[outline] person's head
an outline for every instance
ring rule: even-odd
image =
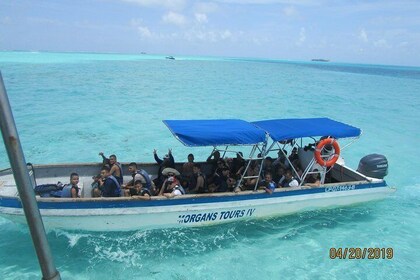
[[[101,171],[100,173],[102,178],[104,179],[108,177],[109,177],[110,173],[110,168],[108,167],[102,167]]]
[[[281,150],[283,151],[279,150],[278,153],[279,158],[280,157],[284,157],[284,155],[287,155],[287,150],[283,149]]]
[[[188,162],[192,163],[194,160],[194,155],[193,154],[189,154],[187,158],[188,158]]]
[[[128,171],[132,174],[136,172],[137,170],[137,164],[135,162],[131,162],[128,167]]]
[[[220,159],[220,160],[217,161],[217,167],[219,168],[223,168],[225,165],[224,161]]]
[[[297,147],[294,147],[292,150],[292,154],[296,154],[298,150]]]
[[[73,185],[77,185],[79,182],[79,175],[76,173],[71,173],[70,178],[70,183]]]
[[[222,172],[223,176],[228,177],[230,175],[230,171],[229,168],[226,167],[222,169]]]
[[[285,171],[286,171],[284,167],[280,166],[279,166],[277,170],[277,174],[282,176],[285,175]]]
[[[115,156],[114,154],[110,156],[109,159],[111,165],[116,163],[117,161],[117,159],[116,154]]]
[[[271,182],[272,180],[272,174],[270,172],[266,172],[264,178],[266,182]]]
[[[273,161],[271,157],[266,157],[264,161],[264,165],[267,167],[270,167],[271,166]]]
[[[230,186],[234,186],[236,184],[236,180],[234,178],[230,177],[227,179],[227,184]]]
[[[137,189],[141,189],[143,187],[143,183],[139,180],[136,180],[134,183],[134,187]]]
[[[167,180],[168,182],[168,186],[172,188],[175,187],[178,182],[175,176],[170,176],[170,178],[169,176]]]
[[[92,177],[92,179],[95,181],[93,182],[97,182],[101,177],[101,175],[99,174],[97,175]]]
[[[285,175],[285,176],[287,179],[291,179],[293,177],[292,172],[292,170],[288,169],[287,168]]]
[[[197,163],[195,163],[193,167],[193,173],[196,174],[200,173],[201,171],[201,165]]]
[[[220,157],[220,152],[219,151],[215,151],[214,153],[214,157],[215,159],[219,159]]]

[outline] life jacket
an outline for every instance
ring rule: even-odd
[[[72,185],[70,184],[64,186],[61,192],[61,197],[66,198],[70,198],[72,197],[71,193]]]
[[[139,170],[138,171],[137,169],[136,174],[142,175],[140,176],[144,177],[145,181],[146,181],[146,185],[145,187],[150,190],[152,187],[152,182],[149,175],[145,170],[141,169]]]
[[[116,189],[114,191],[114,195],[118,197],[121,195],[121,188],[120,184],[116,178],[117,177],[115,177],[112,175],[111,175],[107,178],[109,178],[114,181],[114,182],[116,185]]]
[[[175,190],[179,190],[180,191],[182,195],[185,195],[185,191],[183,187],[181,185],[177,185],[174,189]]]

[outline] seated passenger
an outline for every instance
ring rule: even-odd
[[[292,150],[292,151],[289,157],[289,161],[292,163],[296,160],[300,159],[299,158],[298,154],[298,150],[297,147],[294,147]]]
[[[116,178],[120,185],[123,183],[123,172],[121,164],[118,161],[117,163],[117,159],[116,155],[111,155],[108,160],[104,155],[103,152],[100,152],[99,155],[102,156],[104,164],[105,162],[109,162],[110,174]]]
[[[94,191],[94,196],[97,197],[101,196],[104,197],[119,197],[121,194],[121,188],[119,183],[115,177],[110,174],[110,169],[106,166],[101,169],[101,180],[99,180],[99,188]]]
[[[230,169],[227,167],[223,167],[225,168],[222,168],[220,173],[216,173],[214,177],[213,183],[210,185],[209,186],[209,192],[224,192],[228,191],[228,185],[227,181],[230,176]]]
[[[154,190],[154,186],[152,180],[151,180],[149,175],[146,171],[142,169],[138,169],[137,165],[134,161],[129,164],[128,170],[132,178],[127,184],[122,186],[123,190],[125,188],[124,193],[126,196],[130,195],[134,195],[132,190],[134,186],[136,181],[140,181],[143,185],[145,189],[146,188],[152,193]]]
[[[319,187],[321,183],[320,173],[314,173],[309,175],[308,175],[305,181],[306,181],[305,184],[306,186],[315,187]],[[318,172],[318,170],[316,169],[314,169],[313,172]]]
[[[150,200],[151,198],[151,194],[148,188],[145,187],[143,183],[139,180],[138,180],[134,182],[134,185],[132,189],[130,189],[130,192],[131,196],[136,196],[136,198],[144,200]]]
[[[91,196],[94,197],[95,188],[96,189],[100,188],[99,187],[99,180],[101,180],[101,175],[99,174],[97,175],[92,177],[93,181],[94,180],[91,184]]]
[[[169,198],[177,196],[184,195],[185,193],[184,189],[183,188],[175,177],[170,177],[167,179],[168,183],[168,189],[172,192],[168,193],[166,193],[163,195]]]
[[[236,179],[232,177],[228,177],[226,183],[227,181],[227,191],[234,191],[236,187],[237,180]]]
[[[271,157],[266,157],[263,162],[262,175],[263,176],[265,176],[265,172],[266,173],[268,172],[272,174],[273,170],[273,164],[272,166],[273,161]]]
[[[61,197],[66,198],[76,198],[80,197],[79,194],[79,189],[78,185],[79,181],[79,175],[76,173],[72,173],[70,176],[70,183],[64,186],[61,192]]]
[[[220,152],[216,150],[217,151],[213,151],[211,155],[207,158],[206,162],[210,164],[211,168],[210,173],[212,176],[216,171],[218,164],[218,163],[220,159]]]
[[[266,172],[264,178],[259,184],[267,193],[272,194],[274,191],[276,187],[276,185],[274,181],[272,179],[272,175],[270,172]]]
[[[194,174],[192,182],[191,180],[191,184],[189,187],[189,192],[187,192],[193,194],[200,193],[205,193],[203,192],[207,191],[206,186],[206,177],[201,171],[201,165],[197,163],[195,163],[193,167],[193,172]]]
[[[299,186],[299,182],[293,177],[292,172],[290,169],[288,169],[285,174],[285,178],[281,184],[281,187],[284,188],[291,187],[295,187]]]
[[[284,181],[285,177],[286,169],[283,168],[285,167],[279,166],[278,166],[275,174],[274,178],[273,178],[276,183],[280,186],[283,181]]]
[[[185,163],[183,165],[181,175],[182,173],[182,179],[187,182],[190,183],[191,180],[194,175],[193,166],[194,168],[194,156],[193,154],[189,154],[187,158],[188,161]]]
[[[278,158],[273,162],[273,167],[276,168],[281,167],[285,169],[289,166],[289,163],[287,159],[287,152],[284,148],[283,150],[279,150],[278,154]]]
[[[244,160],[242,152],[238,152],[236,155],[236,159],[235,157],[232,161],[231,168],[231,172],[232,176],[238,179],[240,178],[245,168],[245,164],[246,164],[245,160]]]

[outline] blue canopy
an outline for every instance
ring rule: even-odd
[[[309,118],[307,119],[280,119],[260,121],[252,122],[257,126],[265,130],[274,141],[279,141],[307,137],[327,136],[331,136],[335,138],[355,137],[361,135],[361,129],[327,118]]]
[[[265,131],[248,122],[237,119],[222,119],[218,120],[165,120],[163,121],[175,136],[177,138],[186,146],[207,146],[230,145],[250,145],[260,143],[265,141]]]

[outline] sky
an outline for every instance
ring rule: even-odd
[[[264,58],[305,61],[315,58],[321,58],[339,62],[420,66],[420,1],[403,0],[399,1],[377,0],[224,0],[212,1],[172,0],[39,0],[35,1],[13,0],[0,0],[0,50],[57,51],[136,53],[145,52],[151,54]]]

